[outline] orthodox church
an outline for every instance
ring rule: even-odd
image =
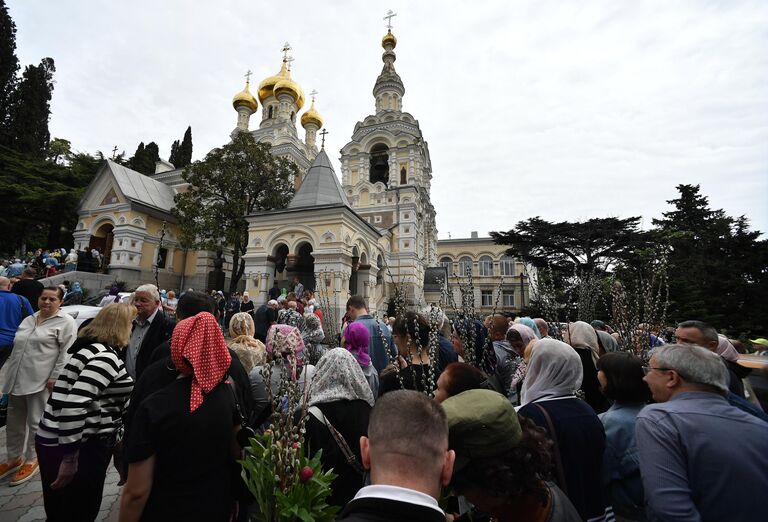
[[[270,144],[273,155],[290,158],[298,167],[295,195],[287,208],[248,215],[249,231],[243,286],[257,302],[264,302],[274,280],[284,287],[296,276],[327,299],[339,313],[349,295],[360,294],[367,298],[372,311],[383,311],[399,285],[410,304],[425,304],[424,283],[429,267],[441,266],[449,275],[466,268],[467,256],[477,264],[482,255],[492,258],[491,275],[494,267],[501,269],[504,248],[482,239],[463,243],[464,253],[438,246],[435,209],[430,199],[432,168],[429,149],[415,117],[403,110],[404,84],[395,68],[397,40],[390,28],[381,41],[383,67],[373,86],[375,110],[356,124],[350,140],[341,150],[341,181],[335,173],[324,147],[323,119],[315,105],[314,92],[310,94],[310,107],[299,116],[307,101],[303,88],[291,77],[290,45],[285,44],[280,71],[260,82],[254,96],[250,91],[250,72],[244,89],[232,98],[238,121],[233,132],[250,132],[257,141]],[[160,160],[153,176],[146,176],[107,160],[83,197],[78,210],[79,220],[74,236],[76,250],[99,248],[109,262],[109,275],[130,284],[158,279],[162,287],[209,289],[213,268],[222,265],[227,277],[231,269],[225,248],[223,260],[217,260],[215,252],[184,250],[178,240],[176,219],[171,212],[175,193],[187,189],[179,168]],[[258,129],[250,120],[260,111]],[[304,129],[303,137],[298,133],[297,120]],[[520,284],[521,302],[525,299],[524,286]]]

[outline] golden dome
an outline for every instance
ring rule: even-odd
[[[234,108],[237,109],[239,106],[244,105],[248,107],[252,112],[256,112],[258,108],[258,104],[255,97],[250,93],[249,88],[249,82],[246,82],[245,88],[240,92],[235,95],[232,102]]]
[[[261,82],[258,87],[258,95],[259,99],[263,104],[264,100],[274,95],[273,90],[276,83],[285,78],[290,78],[290,74],[286,67],[286,63],[283,62],[280,72],[276,75],[268,77]]]
[[[296,104],[299,110],[302,108],[305,100],[304,93],[301,87],[293,80],[289,76],[286,78],[282,78],[274,85],[273,92],[275,97],[277,97],[281,94],[285,93],[288,94],[296,100]]]
[[[303,127],[306,128],[308,124],[313,124],[317,125],[318,129],[323,127],[323,120],[319,112],[315,108],[314,99],[310,108],[302,115],[300,120]]]
[[[391,30],[388,30],[388,32],[382,39],[382,47],[387,48],[387,44],[390,43],[393,49],[396,46],[397,42],[397,40],[395,36],[391,33]]]

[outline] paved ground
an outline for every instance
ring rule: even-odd
[[[9,486],[10,477],[0,480],[0,522],[30,522],[45,521],[45,513],[43,505],[42,488],[39,474],[25,484],[14,487]],[[110,463],[105,483],[103,500],[97,522],[117,522],[118,518],[120,489],[117,485],[119,478],[118,473]],[[0,431],[0,462],[6,462],[6,430],[4,426]]]

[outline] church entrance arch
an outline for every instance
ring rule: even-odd
[[[313,248],[311,244],[307,242],[299,243],[296,253],[295,263],[292,269],[291,277],[298,276],[305,289],[314,291],[316,286],[315,282],[314,267],[314,257],[312,256]]]
[[[91,250],[96,249],[102,254],[102,270],[106,269],[110,262],[114,236],[113,231],[115,226],[110,222],[106,222],[95,229],[89,240],[88,250],[89,254]]]

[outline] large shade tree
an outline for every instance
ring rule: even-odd
[[[297,165],[285,158],[272,156],[269,144],[257,143],[250,133],[241,132],[236,134],[229,144],[211,151],[203,160],[192,163],[183,171],[183,179],[190,184],[188,191],[177,194],[174,212],[179,219],[182,242],[187,246],[215,251],[228,247],[232,250],[232,269],[229,292],[235,291],[245,269],[244,255],[246,251],[248,239],[248,224],[245,217],[255,212],[283,208],[289,203],[293,194],[293,179],[298,173]]]

